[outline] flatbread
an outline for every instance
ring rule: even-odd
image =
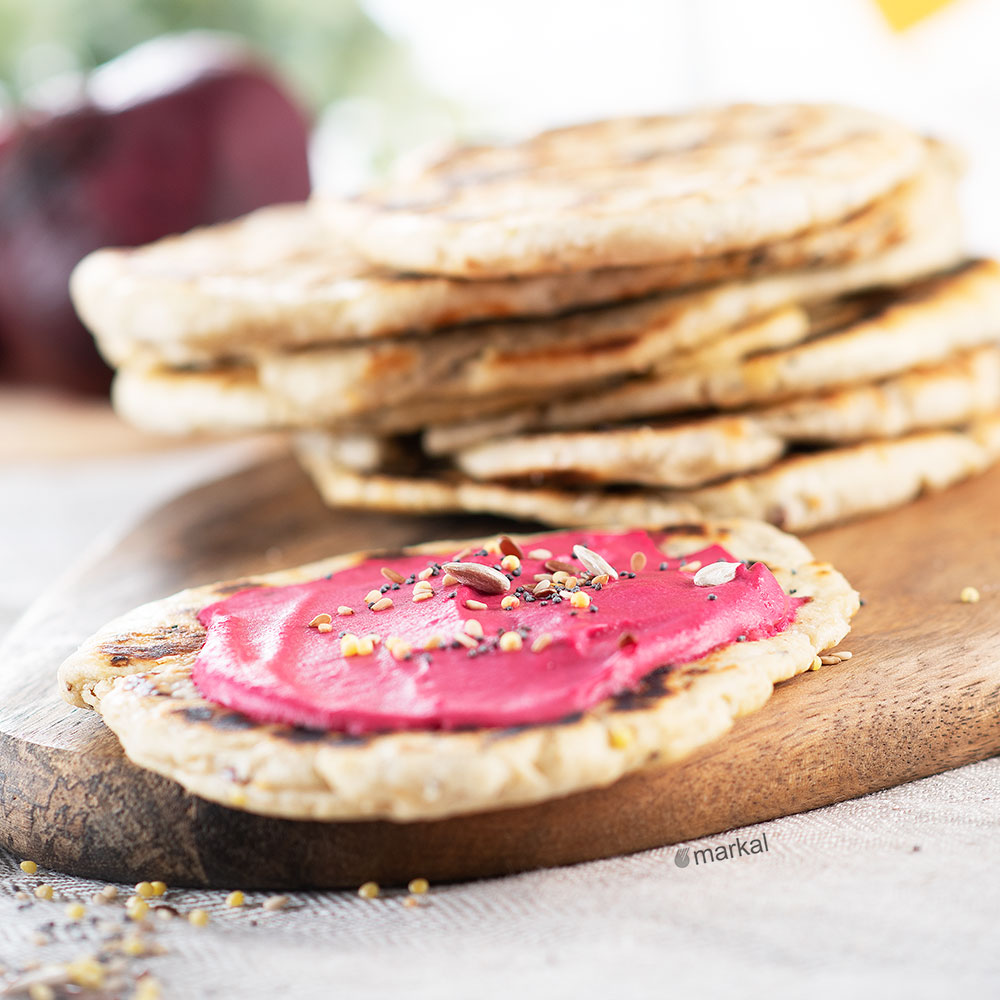
[[[243,357],[251,350],[279,350],[403,335],[427,335],[443,327],[504,318],[550,316],[585,307],[638,298],[654,293],[726,280],[865,260],[912,236],[918,230],[925,203],[939,187],[954,186],[955,170],[944,154],[937,153],[919,175],[873,205],[831,227],[799,234],[785,241],[722,256],[654,266],[479,281],[391,273],[372,267],[351,251],[313,203],[264,208],[234,222],[201,228],[138,248],[104,248],[89,255],[74,271],[71,286],[75,307],[96,338],[104,357],[114,366],[190,365]]]
[[[734,360],[713,357],[711,348],[674,357],[675,370],[633,379],[526,408],[491,419],[467,423],[460,428],[436,427],[425,436],[428,452],[436,454],[505,434],[528,430],[572,429],[606,422],[661,416],[711,408],[734,409],[832,392],[838,389],[895,377],[910,370],[937,366],[954,354],[1000,341],[1000,265],[993,261],[978,261],[896,292],[877,313],[807,342]]]
[[[488,324],[442,333],[430,339],[383,340],[372,344],[260,354],[256,365],[218,365],[201,371],[123,366],[118,372],[114,396],[117,412],[139,427],[173,433],[203,430],[256,430],[262,427],[351,426],[386,431],[415,431],[426,425],[508,410],[551,393],[649,369],[661,359],[725,340],[730,333],[795,302],[813,303],[866,288],[901,284],[955,263],[961,250],[952,214],[944,214],[942,225],[873,259],[835,268],[733,282],[689,293],[667,295],[550,320]]]
[[[112,384],[112,400],[117,413],[137,427],[150,432],[166,434],[229,434],[285,428],[309,428],[321,421],[297,399],[278,397],[261,386],[255,370],[244,365],[201,371],[120,368]],[[507,393],[469,398],[437,398],[433,396],[338,421],[338,433],[388,435],[414,432],[429,424],[467,421],[536,401],[536,394]]]
[[[885,380],[808,396],[770,406],[741,410],[739,420],[757,425],[759,431],[788,443],[849,443],[871,438],[892,437],[915,430],[959,426],[1000,407],[1000,348],[990,346],[957,355],[938,365],[920,368]],[[577,470],[585,474],[596,463],[589,453],[595,448],[603,455],[613,442],[627,450],[636,425],[613,424],[601,430],[577,430],[614,419],[644,416],[658,404],[649,402],[642,382],[630,396],[625,385],[593,394],[589,399],[541,408],[526,407],[491,418],[429,428],[422,437],[426,453],[437,457],[453,452],[456,465],[474,478],[518,477],[547,469],[573,471],[578,458],[583,462]],[[686,429],[714,426],[721,418],[708,414],[697,422],[689,415],[678,418]],[[562,430],[524,434],[522,429],[563,424]],[[614,479],[596,472],[593,477],[607,481],[651,481]],[[606,467],[609,472],[616,469],[614,456]]]
[[[464,450],[454,456],[456,467],[474,479],[493,479],[542,477],[559,481],[564,475],[576,480],[610,483],[635,483],[683,488],[701,485],[734,473],[767,467],[785,452],[785,440],[752,419],[726,416],[663,425],[619,427],[610,429],[509,437]]]
[[[738,105],[680,115],[613,120],[549,131],[516,145],[457,149],[418,175],[328,206],[330,218],[346,231],[366,258],[397,270],[475,278],[560,272],[671,262],[744,250],[831,225],[871,204],[917,173],[927,157],[922,140],[901,126],[867,112],[842,107],[794,105]]]
[[[328,505],[413,513],[467,512],[490,513],[561,526],[633,524],[648,527],[692,517],[745,516],[778,524],[789,531],[808,531],[903,504],[930,490],[938,490],[978,473],[1000,458],[1000,414],[993,412],[958,430],[918,432],[891,439],[786,457],[763,471],[737,476],[706,488],[687,490],[584,490],[528,485],[501,485],[439,472],[420,476],[358,475],[332,461],[326,434],[308,432],[297,437],[297,455]]]
[[[645,389],[657,399],[657,413],[667,413],[712,407],[728,409],[796,397],[843,386],[854,385],[896,375],[913,368],[939,363],[951,354],[1000,340],[1000,263],[981,259],[903,290],[879,313],[804,344],[747,358],[738,365],[690,368],[673,375],[659,375]]]
[[[358,562],[372,553],[340,556],[305,567],[187,591],[139,608],[104,627],[61,666],[59,688],[70,704],[98,709],[132,761],[173,779],[204,798],[265,815],[314,820],[386,819],[412,821],[519,806],[605,785],[646,766],[674,762],[726,732],[736,718],[762,707],[776,683],[810,668],[817,653],[841,641],[858,606],[858,595],[835,569],[814,559],[799,541],[763,524],[734,522],[727,524],[687,524],[673,530],[664,548],[675,557],[718,542],[737,558],[765,561],[785,589],[810,598],[786,632],[759,642],[735,643],[694,662],[653,672],[637,690],[607,700],[584,714],[555,724],[448,732],[417,731],[357,737],[250,723],[243,716],[202,699],[190,679],[191,668],[205,637],[196,612],[245,586],[288,584],[313,579]],[[440,543],[408,551],[455,551],[462,543]]]

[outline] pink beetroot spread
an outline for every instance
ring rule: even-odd
[[[444,586],[440,564],[452,560],[454,553],[369,560],[322,579],[297,585],[248,589],[203,609],[198,616],[208,634],[193,669],[194,682],[204,696],[256,720],[352,733],[420,728],[500,727],[553,721],[594,706],[611,695],[635,689],[641,679],[660,666],[693,661],[725,644],[771,637],[788,627],[801,600],[787,596],[765,564],[740,565],[733,580],[715,587],[698,586],[692,581],[697,564],[735,560],[721,547],[711,546],[680,560],[666,558],[656,545],[662,534],[565,532],[533,538],[517,572],[505,572],[512,585],[505,594],[484,594],[464,584]],[[569,598],[531,597],[535,574],[545,573],[546,559],[528,557],[534,550],[549,550],[554,558],[577,566],[581,592],[592,600],[589,608],[574,607]],[[570,554],[576,543],[602,555],[622,575],[600,587],[587,582],[584,567]],[[370,655],[341,655],[341,635],[377,634],[381,639]],[[413,602],[415,575],[431,566],[433,598]],[[483,634],[471,649],[452,639],[471,618],[479,622]],[[364,600],[373,589],[384,589],[394,606],[374,612]],[[460,560],[498,566],[502,556],[479,549]],[[498,637],[509,630],[522,637],[521,649],[504,650]],[[332,616],[332,631],[322,631],[308,623],[323,612]],[[386,565],[408,581],[391,585],[379,571]],[[633,574],[630,559],[637,551],[646,556],[646,567]],[[512,594],[520,604],[504,611],[500,601]],[[480,601],[487,609],[468,610],[466,601]],[[337,616],[340,606],[354,608],[351,615]],[[503,646],[518,645],[512,636]]]

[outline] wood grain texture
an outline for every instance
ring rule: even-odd
[[[352,887],[371,877],[389,885],[419,874],[442,881],[563,864],[677,842],[839,801],[1000,753],[1000,476],[1000,470],[896,512],[808,537],[815,554],[836,564],[867,599],[846,642],[855,658],[782,684],[762,711],[738,722],[730,734],[679,764],[630,776],[610,787],[530,807],[426,823],[311,823],[269,819],[222,807],[187,794],[176,783],[131,765],[96,714],[67,707],[55,692],[55,672],[63,657],[106,620],[137,604],[190,585],[285,566],[356,548],[489,533],[509,525],[480,518],[434,520],[327,511],[291,460],[278,458],[197,489],[161,507],[110,548],[93,553],[29,611],[0,650],[0,844],[52,868],[121,881],[160,877],[172,885],[275,887]],[[970,583],[983,593],[979,604],[961,604],[957,595]]]

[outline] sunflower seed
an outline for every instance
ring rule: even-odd
[[[601,555],[579,544],[574,546],[573,552],[587,571],[593,575],[605,575],[613,579],[618,579],[619,574]]]
[[[737,562],[730,563],[724,562],[716,562],[703,567],[695,574],[693,581],[696,586],[705,587],[714,587],[732,581],[735,577],[738,568],[744,564]]]
[[[476,563],[453,563],[444,563],[443,569],[458,581],[484,594],[496,594],[508,591],[511,585],[510,580],[502,573],[487,566]]]

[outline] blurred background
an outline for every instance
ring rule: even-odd
[[[996,0],[508,0],[245,0],[237,5],[225,0],[0,0],[0,379],[104,392],[109,378],[72,314],[65,291],[69,270],[84,253],[103,244],[134,244],[248,211],[260,204],[356,190],[404,159],[454,140],[514,137],[551,125],[610,115],[669,110],[734,100],[836,100],[874,107],[963,146],[970,162],[964,197],[971,249],[994,253],[1000,245],[1000,203],[992,180],[1000,174],[1000,2]]]

